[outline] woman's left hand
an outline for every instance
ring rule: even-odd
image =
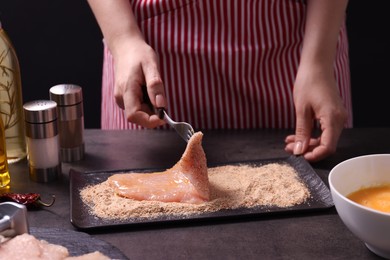
[[[285,150],[290,153],[297,155],[303,155],[305,159],[311,162],[322,160],[336,151],[338,141],[347,120],[347,112],[339,94],[333,74],[333,70],[328,69],[328,71],[320,67],[316,68],[312,68],[306,70],[301,67],[298,72],[294,87],[294,100],[296,112],[296,125],[295,134],[287,136],[285,140],[286,143]],[[313,128],[317,121],[321,129],[321,133],[319,137],[312,137]]]

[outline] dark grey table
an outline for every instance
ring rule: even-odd
[[[344,226],[335,209],[331,208],[324,211],[267,216],[258,216],[242,219],[226,219],[197,222],[174,223],[146,226],[134,226],[111,230],[97,231],[88,231],[90,236],[107,242],[117,248],[130,259],[377,259],[366,247],[363,242],[359,240]],[[43,199],[49,198],[49,194],[55,194],[57,199],[53,207],[29,212],[28,217],[30,228],[58,228],[68,230],[76,230],[70,221],[69,190],[69,169],[73,168],[80,171],[91,171],[146,168],[168,168],[178,161],[185,148],[185,144],[173,131],[165,130],[123,131],[105,131],[89,128],[85,131],[86,155],[84,160],[74,163],[62,164],[63,172],[61,178],[57,181],[45,184],[29,181],[26,159],[10,166],[12,181],[11,189],[15,192],[39,192]],[[250,130],[240,131],[231,130],[227,131],[204,131],[203,145],[209,164],[214,164],[240,161],[279,158],[289,156],[284,150],[284,137],[292,131],[278,130]],[[373,129],[348,129],[343,132],[337,154],[312,166],[328,186],[327,176],[330,170],[338,163],[346,159],[356,156],[375,153],[390,153],[390,129]]]

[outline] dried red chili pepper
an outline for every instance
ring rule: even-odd
[[[25,205],[26,207],[31,209],[34,208],[38,208],[42,206],[47,207],[49,207],[53,205],[55,201],[55,195],[52,195],[52,201],[48,203],[43,202],[41,199],[39,194],[35,193],[3,193],[5,194],[0,194],[0,200],[1,202],[10,201]]]

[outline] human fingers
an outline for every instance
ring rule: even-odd
[[[150,115],[142,111],[136,111],[135,113],[131,115],[131,118],[128,118],[129,121],[136,124],[140,125],[147,128],[155,128],[164,124],[165,122],[160,120],[160,118],[155,114]]]
[[[141,95],[135,95],[131,94],[127,95],[124,95],[125,105],[125,114],[128,121],[141,126],[148,128],[154,128],[158,126],[165,124],[155,113],[151,111],[150,103],[144,99],[142,91],[141,90]]]
[[[339,117],[334,117],[330,116],[327,118],[323,118],[320,122],[322,131],[321,135],[319,139],[319,144],[316,146],[309,152],[305,154],[305,158],[310,161],[318,161],[323,159],[335,153],[337,148],[338,142],[343,129],[345,121],[343,116]]]
[[[311,109],[306,109],[303,107],[297,107],[297,114],[296,125],[294,143],[293,154],[296,155],[301,155],[307,150],[309,143],[313,126],[313,116],[310,110]]]
[[[118,106],[124,109],[125,115],[128,121],[148,128],[153,128],[165,123],[161,120],[155,115],[154,108],[155,106],[162,103],[161,107],[165,107],[165,94],[161,78],[159,74],[156,56],[153,49],[142,41],[132,43],[133,48],[127,49],[121,56],[117,57],[115,65],[115,82],[114,95]],[[161,95],[164,97],[161,102]],[[136,51],[133,47],[137,46]]]
[[[335,149],[333,149],[330,147],[320,142],[320,143],[312,147],[303,155],[306,160],[310,162],[315,162],[324,159],[330,155],[334,153]]]
[[[142,86],[138,84],[131,85],[126,88],[122,95],[123,102],[124,106],[124,110],[127,121],[148,128],[154,128],[163,124],[156,114],[154,114],[149,107],[149,103],[144,101],[144,94],[142,91]]]
[[[302,154],[306,160],[310,162],[314,162],[319,161],[327,157],[335,152],[337,145],[339,137],[333,136],[333,134],[328,131],[324,130],[319,138],[310,138],[306,151]],[[296,144],[295,137],[290,136],[285,140],[289,142],[287,142],[284,150],[290,153],[295,154],[294,152],[296,148]]]
[[[347,118],[347,113],[340,98],[335,94],[328,96],[328,100],[321,108],[316,110],[316,114],[321,128],[321,135],[319,139],[320,143],[309,152],[305,154],[305,158],[310,161],[318,161],[323,159],[336,152],[338,142],[341,134],[344,128]],[[324,95],[326,100],[327,95]]]
[[[327,157],[332,153],[330,152],[329,152],[325,146],[320,145],[320,139],[311,139],[309,143],[309,145],[305,153],[302,154],[305,159],[310,162],[314,162],[319,161],[326,158]],[[294,145],[294,143],[290,143],[286,145],[285,150],[286,152],[293,153]]]
[[[293,154],[294,149],[295,145],[295,135],[290,135],[286,137],[285,142],[286,143],[285,150],[287,152]],[[310,138],[308,146],[307,151],[312,151],[315,147],[319,145],[320,141],[319,138]]]
[[[152,105],[157,108],[165,108],[166,106],[166,99],[164,87],[162,79],[160,75],[158,67],[156,62],[151,62],[144,65],[143,66],[143,73],[144,73],[148,97]]]
[[[293,134],[289,135],[285,138],[285,143],[287,144],[295,142],[295,135]]]

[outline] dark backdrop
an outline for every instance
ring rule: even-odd
[[[84,94],[85,124],[86,128],[100,128],[100,116],[102,52],[102,36],[86,0],[0,0],[0,19],[5,29],[14,43],[20,62],[22,78],[24,102],[32,100],[49,98],[49,88],[54,85],[64,83],[71,83],[80,85],[83,89]],[[354,119],[355,127],[390,126],[389,99],[386,94],[389,83],[390,70],[389,55],[390,42],[387,29],[390,22],[390,18],[385,0],[360,1],[350,0],[347,13],[347,21],[350,44],[350,54]]]
[[[85,128],[100,128],[100,114],[102,59],[102,35],[86,0],[0,0],[0,18],[3,27],[11,38],[17,52],[21,69],[23,96],[23,102],[39,99],[49,99],[49,90],[51,86],[64,83],[79,84],[83,89]]]

